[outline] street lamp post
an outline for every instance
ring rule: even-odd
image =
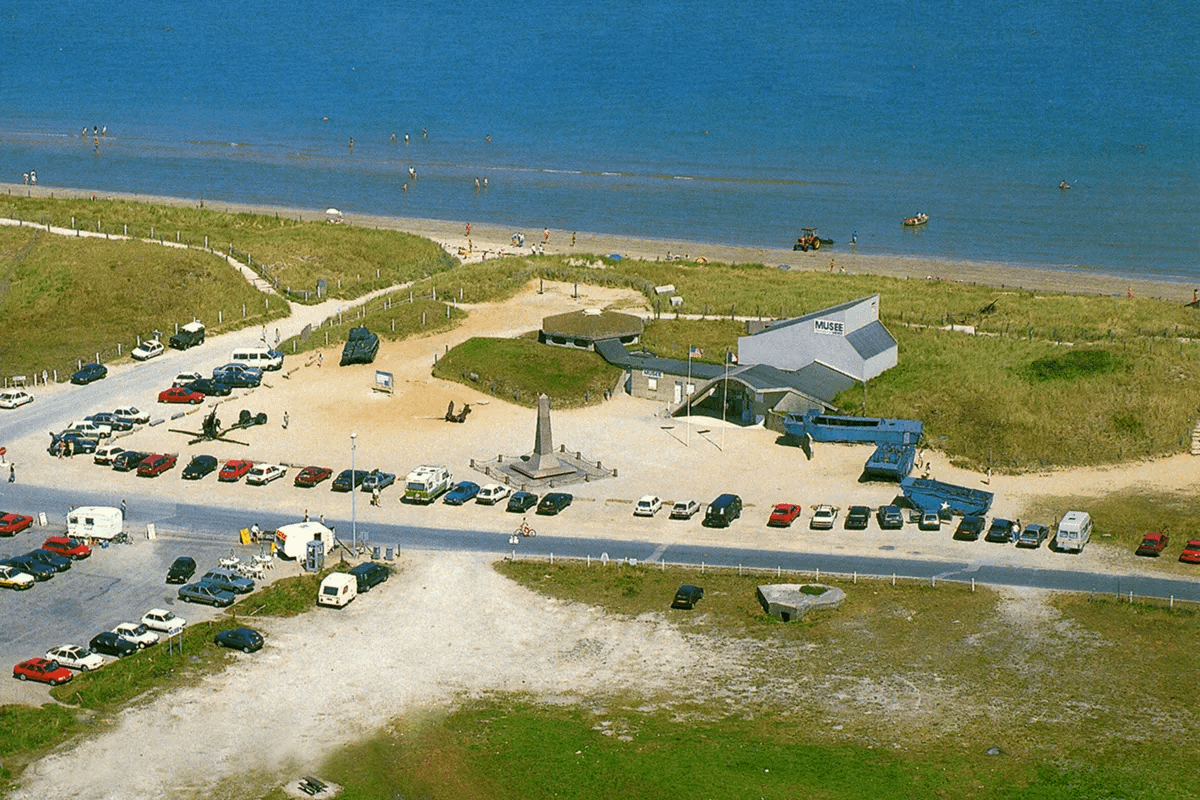
[[[356,432],[351,432],[351,500],[352,522],[352,553],[357,555],[356,518],[356,497],[357,491],[356,480],[357,476],[355,462],[356,440],[357,436]]]

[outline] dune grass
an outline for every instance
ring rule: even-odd
[[[325,280],[329,297],[351,299],[376,290],[451,269],[458,262],[428,239],[400,232],[345,225],[330,225],[323,219],[302,220],[266,214],[237,214],[205,209],[118,200],[72,200],[0,196],[0,216],[71,228],[93,231],[99,230],[142,238],[163,238],[203,248],[206,236],[210,247],[233,255],[244,263],[248,261],[285,294],[297,302],[316,302],[317,280]]]
[[[285,303],[268,301],[223,260],[206,253],[138,242],[64,238],[31,228],[4,228],[0,228],[0,339],[4,344],[1,372],[6,376],[58,370],[60,379],[66,379],[81,361],[92,361],[99,352],[102,361],[109,361],[128,354],[140,338],[149,338],[156,329],[167,337],[180,325],[199,318],[212,334],[249,325],[264,324],[287,313]]]

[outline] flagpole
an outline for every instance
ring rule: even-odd
[[[691,410],[690,403],[690,395],[689,391],[692,379],[692,348],[689,344],[688,363],[688,373],[687,382],[684,388],[684,399],[687,409],[687,446],[690,447],[690,432],[691,428],[690,423]]]

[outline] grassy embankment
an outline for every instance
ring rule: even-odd
[[[0,216],[51,224],[57,227],[76,228],[88,231],[104,230],[113,235],[127,233],[138,238],[162,238],[203,248],[207,236],[210,248],[227,253],[252,266],[294,302],[318,302],[315,292],[318,280],[325,279],[329,298],[353,299],[373,291],[451,269],[457,262],[432,241],[406,233],[344,225],[332,225],[321,219],[302,221],[286,217],[252,214],[234,214],[206,209],[157,205],[117,200],[61,200],[0,196]]]
[[[187,626],[182,636],[182,649],[170,653],[165,643],[113,662],[94,672],[78,673],[71,682],[50,691],[59,704],[49,703],[39,708],[17,705],[0,706],[0,721],[6,733],[0,740],[0,786],[16,779],[25,766],[54,746],[105,723],[111,715],[146,693],[194,684],[205,676],[221,671],[234,659],[231,653],[211,641],[218,631],[242,625],[253,627],[255,618],[293,616],[315,608],[319,581],[332,570],[347,568],[339,564],[320,573],[280,579],[235,603],[224,617]]]
[[[1196,611],[1075,596],[1009,598],[960,584],[931,586],[829,580],[849,594],[840,610],[815,612],[800,623],[783,624],[765,617],[754,598],[755,587],[774,576],[658,568],[519,562],[499,565],[502,572],[543,593],[628,615],[665,614],[689,636],[713,639],[713,648],[745,654],[746,671],[697,692],[689,687],[704,671],[679,670],[678,690],[644,697],[633,687],[619,696],[586,697],[577,705],[543,705],[534,698],[505,696],[466,702],[448,713],[406,718],[333,756],[319,774],[346,786],[346,798],[407,796],[608,798],[747,797],[1052,799],[1085,797],[1200,798],[1200,775],[1191,769],[1163,769],[1162,753],[1189,753],[1199,718],[1187,692],[1200,662],[1200,627]],[[676,587],[686,581],[704,586],[707,594],[695,613],[665,609]]]

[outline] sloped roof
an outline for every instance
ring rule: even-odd
[[[797,378],[804,384],[805,392],[831,405],[838,394],[851,388],[859,383],[856,379],[823,363],[815,361],[796,371]]]
[[[810,321],[847,310],[855,306],[877,297],[877,295],[871,295],[813,312],[805,315],[776,322],[750,335],[755,336],[805,322]]]
[[[595,340],[641,335],[644,330],[644,323],[640,317],[613,311],[602,311],[598,313],[585,311],[575,311],[562,314],[548,316],[543,319],[541,329],[543,333],[571,338],[580,338]]]
[[[897,346],[897,342],[880,321],[876,320],[848,334],[846,339],[860,356],[866,360]]]
[[[654,370],[668,374],[679,376],[688,375],[688,361],[678,359],[669,359],[629,352],[617,339],[606,339],[595,342],[595,349],[607,362],[624,368]],[[692,360],[691,373],[693,379],[708,380],[724,374],[724,366]]]

